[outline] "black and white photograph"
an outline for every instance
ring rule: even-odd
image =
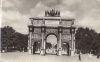
[[[100,0],[0,0],[0,62],[100,62]]]

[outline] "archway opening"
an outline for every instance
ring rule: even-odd
[[[70,51],[69,47],[70,49],[69,44],[70,43],[64,42],[62,44],[62,54],[64,55],[68,55],[69,57],[70,53]]]
[[[57,37],[55,35],[51,34],[47,36],[46,39],[46,54],[57,54]]]
[[[37,42],[34,42],[33,47],[33,54],[39,54],[40,53],[40,49],[41,43],[39,41],[35,41]]]

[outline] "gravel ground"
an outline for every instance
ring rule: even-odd
[[[83,59],[81,61],[78,59],[78,55],[72,56],[60,56],[52,55],[48,55],[42,56],[37,54],[33,55],[29,55],[28,52],[8,52],[6,53],[0,53],[1,56],[0,61],[0,62],[100,62],[100,58],[98,59],[97,60],[96,56],[90,56],[87,54],[81,55],[81,59]]]

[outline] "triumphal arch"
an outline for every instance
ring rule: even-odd
[[[54,9],[50,10],[45,11],[45,16],[43,17],[34,17],[30,18],[30,20],[31,24],[28,26],[29,30],[29,34],[28,39],[29,37],[28,42],[28,50],[29,54],[33,54],[37,53],[41,55],[45,55],[47,54],[47,50],[48,48],[48,52],[50,48],[52,49],[50,51],[54,51],[52,52],[51,53],[51,54],[55,52],[56,55],[69,55],[69,56],[74,54],[75,52],[75,27],[74,23],[75,19],[73,18],[64,18],[60,16],[60,11]],[[52,45],[49,43],[47,43],[47,37],[50,35],[54,35],[57,39],[57,43],[58,44]],[[52,42],[56,42],[56,41],[52,41]],[[52,40],[54,39],[52,38],[51,38]]]

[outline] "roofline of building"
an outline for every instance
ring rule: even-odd
[[[69,27],[59,26],[53,26],[55,27],[51,26],[44,26],[42,27],[49,28],[57,28],[61,27],[67,29],[71,28],[73,29],[77,28],[73,26]],[[43,26],[38,26],[28,25],[28,27],[40,28]]]
[[[59,20],[64,21],[74,21],[76,19],[72,18],[67,18],[55,17],[32,17],[28,19],[35,20],[49,20],[53,21],[53,20],[57,21],[61,21]]]

